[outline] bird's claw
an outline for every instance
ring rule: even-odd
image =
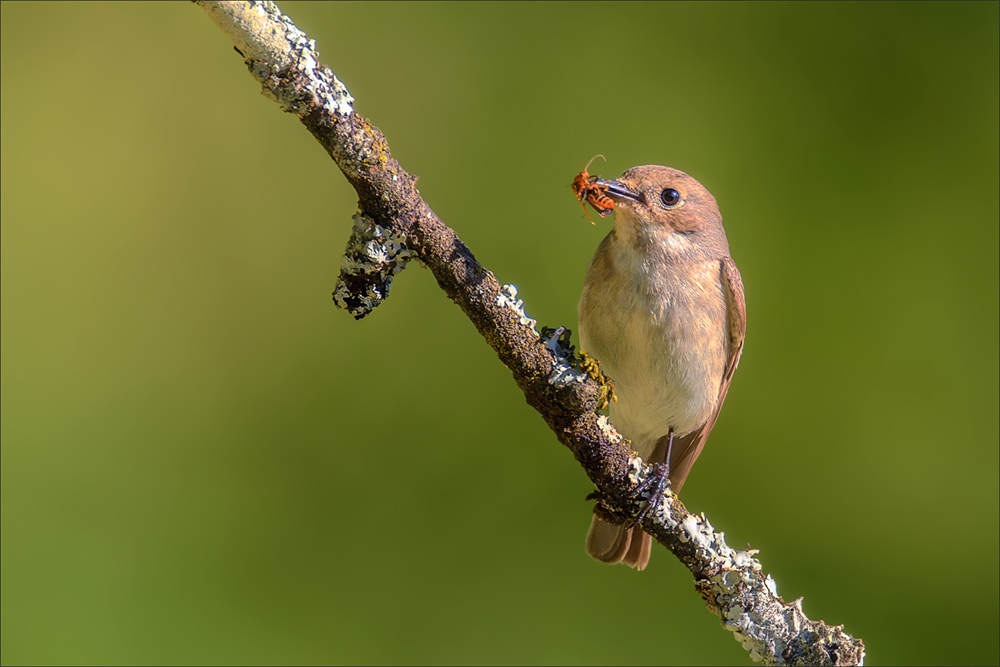
[[[640,485],[636,493],[636,498],[644,496],[643,504],[635,518],[630,522],[629,526],[641,524],[652,507],[654,498],[661,496],[670,483],[669,477],[670,469],[669,463],[651,463],[650,468],[650,473]]]

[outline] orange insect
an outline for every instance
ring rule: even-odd
[[[614,207],[614,201],[605,194],[607,188],[596,183],[599,177],[589,175],[588,170],[590,165],[597,156],[605,159],[603,155],[595,155],[587,164],[584,170],[574,178],[572,185],[575,194],[588,219],[595,225],[586,208],[586,202],[590,204],[601,217],[605,217]]]

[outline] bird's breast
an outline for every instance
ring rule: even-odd
[[[619,402],[612,407],[612,420],[625,437],[638,441],[660,438],[672,428],[678,436],[699,428],[711,415],[717,404],[727,353],[727,310],[718,260],[672,265],[651,266],[649,262],[615,262],[613,257],[601,257],[601,250],[591,263],[580,304],[581,348],[601,361],[605,372],[614,381]]]

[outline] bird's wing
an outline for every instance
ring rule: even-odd
[[[728,356],[715,410],[703,426],[689,434],[674,439],[671,457],[670,473],[671,487],[674,492],[679,492],[690,470],[701,451],[719,415],[734,373],[738,365],[743,349],[746,326],[746,315],[744,291],[741,275],[732,259],[727,256],[721,260],[720,277],[727,307],[727,319],[729,330]],[[667,436],[658,441],[650,461],[661,461],[666,457]]]

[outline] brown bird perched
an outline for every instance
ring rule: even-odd
[[[661,463],[674,493],[680,491],[717,418],[742,352],[745,329],[745,302],[741,276],[733,262],[716,200],[698,181],[683,172],[663,166],[638,166],[626,171],[618,180],[597,180],[592,183],[614,201],[615,225],[600,245],[587,270],[579,307],[580,348],[599,360],[614,383],[618,403],[610,405],[610,421],[647,463]],[[594,515],[585,545],[589,554],[599,560],[644,569],[650,557],[651,537],[639,528],[609,524]]]

